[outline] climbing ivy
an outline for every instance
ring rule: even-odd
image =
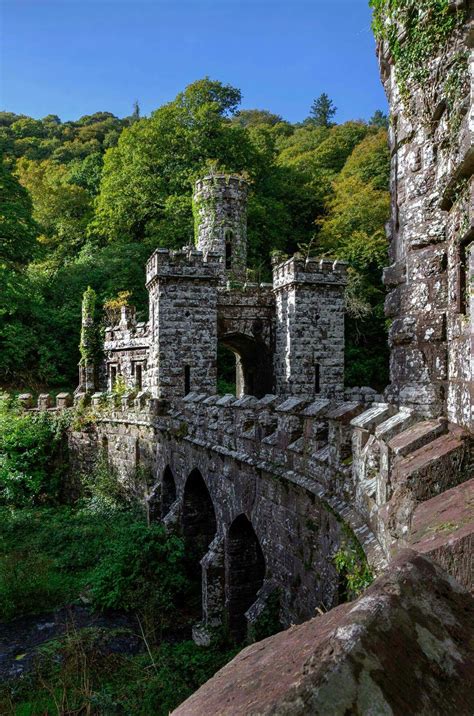
[[[452,8],[449,0],[368,0],[373,10],[373,30],[377,39],[386,41],[396,69],[397,83],[402,94],[407,96],[409,84],[422,85],[428,78],[430,69],[429,64],[433,56],[438,55],[446,46],[452,34],[461,24],[465,17],[464,11]]]
[[[96,296],[96,292],[89,286],[83,294],[82,309],[82,323],[80,345],[81,363],[84,364],[94,362],[96,351],[96,328],[94,320],[95,316]]]

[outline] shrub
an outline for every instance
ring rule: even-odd
[[[11,619],[21,614],[43,611],[50,608],[52,604],[61,603],[68,595],[68,586],[62,576],[55,568],[54,562],[43,555],[17,550],[0,557],[0,619],[5,620]]]
[[[161,629],[176,623],[179,618],[179,607],[183,605],[188,586],[183,564],[184,542],[176,536],[169,536],[162,525],[148,525],[141,523],[133,523],[126,528],[109,547],[90,579],[91,594],[94,605],[100,609],[122,609],[136,613],[143,623],[148,638],[153,640]]]
[[[0,503],[17,506],[40,504],[55,502],[59,496],[64,459],[63,450],[63,432],[69,418],[69,412],[56,416],[46,412],[32,413],[24,413],[16,402],[6,396],[0,396]]]

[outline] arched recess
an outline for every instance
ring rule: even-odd
[[[190,474],[186,482],[183,497],[182,522],[182,529],[185,542],[186,565],[189,579],[193,585],[193,600],[195,609],[201,611],[202,569],[200,563],[216,534],[217,524],[215,512],[211,497],[200,471],[195,468]]]
[[[256,600],[258,591],[262,586],[265,574],[265,561],[259,541],[249,520],[245,515],[241,513],[233,522],[229,530],[226,545],[226,603],[228,615],[229,630],[233,637],[239,641],[245,639],[247,626],[245,613]]]
[[[244,395],[253,395],[259,398],[273,391],[273,376],[272,357],[264,343],[246,335],[234,333],[224,335],[219,338],[220,344],[231,350],[235,354],[236,365],[235,380],[237,397]]]
[[[171,470],[169,466],[167,466],[164,471],[162,480],[161,499],[161,517],[164,518],[168,513],[177,496],[176,484]]]

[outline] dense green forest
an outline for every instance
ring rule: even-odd
[[[292,124],[266,110],[240,110],[241,91],[208,78],[192,83],[173,100],[142,119],[137,105],[131,116],[121,120],[105,111],[63,123],[55,114],[38,120],[8,112],[0,112],[0,237],[0,384],[9,388],[75,387],[82,293],[90,284],[102,302],[128,290],[141,318],[146,318],[147,298],[143,280],[146,259],[157,246],[178,248],[193,241],[192,186],[196,176],[213,169],[243,173],[251,182],[248,216],[250,266],[256,279],[269,280],[271,252],[326,255],[348,260],[351,266],[348,299],[346,380],[349,385],[368,384],[383,388],[387,379],[387,356],[381,269],[387,262],[384,226],[389,210],[386,117],[378,110],[370,122],[358,120],[334,124],[335,108],[326,94],[315,100],[304,123]]]

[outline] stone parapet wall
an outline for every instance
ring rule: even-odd
[[[417,506],[468,480],[474,473],[474,442],[470,433],[449,422],[445,418],[425,419],[408,407],[399,408],[391,404],[376,404],[352,420],[353,487],[355,508],[378,537],[387,555],[391,554],[407,541]]]

